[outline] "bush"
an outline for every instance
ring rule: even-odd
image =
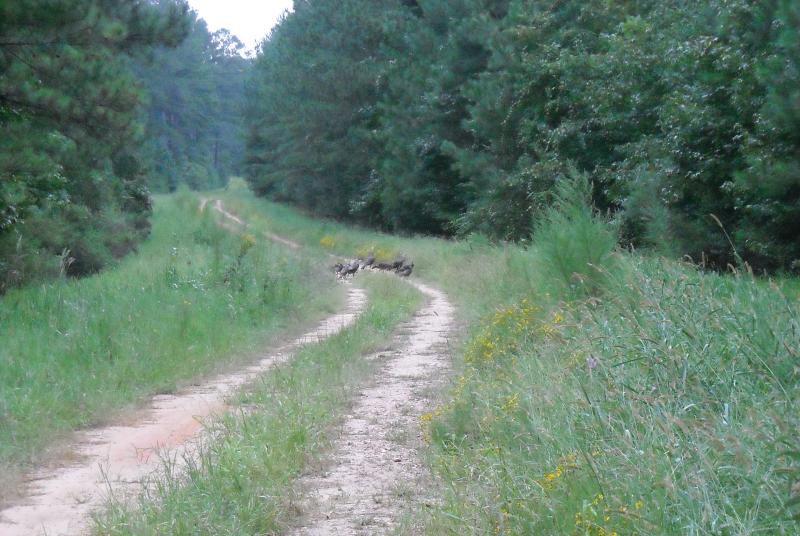
[[[70,204],[62,207],[32,208],[26,221],[17,225],[14,230],[0,235],[0,295],[12,288],[43,281],[64,275],[78,277],[96,273],[135,250],[140,241],[149,234],[150,226],[146,213],[124,213],[112,205],[96,212],[83,205]]]
[[[573,174],[573,179],[558,183],[554,206],[547,210],[535,228],[533,246],[537,253],[536,262],[544,284],[554,287],[554,291],[567,295],[582,294],[594,295],[601,289],[607,274],[615,268],[614,253],[618,238],[616,229],[598,214],[591,205],[591,188],[586,176]]]
[[[18,287],[26,283],[54,278],[58,276],[62,263],[62,258],[43,251],[37,242],[17,232],[0,234],[0,296],[12,288]]]

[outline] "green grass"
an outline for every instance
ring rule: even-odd
[[[524,248],[513,245],[498,247],[477,235],[467,240],[458,241],[427,237],[404,237],[345,226],[334,222],[310,218],[286,206],[254,198],[241,179],[234,179],[226,192],[220,195],[227,207],[241,216],[258,230],[266,229],[320,251],[333,253],[348,258],[373,251],[380,257],[391,259],[399,255],[406,255],[415,263],[414,276],[439,285],[459,307],[460,318],[470,326],[496,306],[516,296],[527,294],[538,278],[534,255]]]
[[[445,506],[429,520],[432,534],[485,534],[493,531],[512,534],[797,534],[798,524],[787,505],[798,480],[798,433],[800,429],[797,366],[800,333],[797,304],[773,288],[755,283],[747,277],[717,276],[656,259],[625,258],[626,266],[606,282],[602,296],[565,303],[555,310],[539,306],[532,300],[502,309],[485,321],[467,348],[464,376],[433,426],[434,464],[451,485]]]
[[[417,515],[430,534],[788,534],[800,533],[800,403],[800,335],[797,279],[767,280],[744,274],[711,274],[658,257],[612,251],[614,229],[582,208],[576,196],[549,214],[533,242],[526,247],[494,245],[477,236],[463,241],[390,236],[308,218],[290,209],[256,199],[237,181],[222,196],[227,206],[248,221],[251,235],[268,230],[310,246],[304,259],[323,259],[323,251],[348,256],[373,251],[385,258],[404,253],[416,263],[415,276],[440,286],[457,306],[464,330],[455,364],[458,376],[442,405],[419,417],[430,425],[429,461],[442,482],[442,500]],[[187,474],[168,473],[136,512],[118,507],[100,522],[99,532],[240,534],[280,532],[289,516],[286,493],[305,462],[324,451],[328,431],[346,405],[352,388],[371,372],[358,355],[380,343],[416,300],[390,279],[372,286],[372,310],[353,329],[306,351],[267,377],[243,399],[257,411],[219,421],[217,437]],[[249,241],[217,234],[217,238],[190,241],[207,256],[188,265],[180,247],[178,259],[154,254],[144,261],[138,277],[169,289],[172,318],[180,318],[182,300],[218,290],[242,301],[208,325],[224,322],[264,325],[266,313],[255,305],[261,288],[277,289],[252,277],[237,278],[242,266],[257,271],[266,263],[274,281],[323,269],[329,262],[265,256],[259,260],[247,249],[240,267],[236,259]],[[90,293],[92,279],[68,298],[50,301],[43,310],[69,309]],[[44,318],[19,341],[35,341],[62,326]],[[289,302],[315,295],[312,279],[302,279]],[[131,284],[137,271],[121,266],[119,285]],[[198,274],[214,274],[215,284],[194,285]],[[20,326],[4,312],[0,314],[2,329]],[[107,317],[91,306],[82,310],[97,322]],[[101,363],[109,348],[99,343],[93,358]],[[222,232],[205,221],[198,236]],[[159,245],[158,254],[172,246],[168,232]],[[50,380],[44,370],[33,369],[39,382]],[[215,253],[215,240],[222,240],[224,254]],[[79,324],[80,315],[57,316]],[[47,287],[52,294],[68,284]]]
[[[41,458],[46,447],[76,428],[103,422],[118,409],[126,407],[154,393],[168,392],[191,379],[229,366],[232,361],[247,359],[249,351],[290,327],[308,321],[334,309],[342,296],[309,258],[257,237],[240,237],[218,228],[210,214],[199,214],[197,197],[187,193],[157,199],[151,236],[138,253],[125,259],[118,267],[84,280],[66,280],[10,292],[0,299],[0,470],[7,477]]]
[[[329,446],[329,432],[346,409],[356,389],[374,370],[377,362],[365,360],[363,356],[385,343],[398,323],[411,315],[421,300],[419,292],[394,277],[363,278],[369,294],[369,305],[353,326],[319,344],[307,346],[287,363],[267,374],[239,396],[239,402],[249,408],[248,413],[233,413],[212,424],[212,440],[204,447],[198,460],[192,460],[184,471],[169,466],[136,508],[123,504],[113,504],[108,512],[97,520],[95,532],[102,535],[211,534],[217,535],[268,534],[279,533],[292,515],[290,502],[292,484],[310,458],[318,456]]]
[[[227,206],[283,235],[348,257],[373,250],[385,258],[404,253],[416,262],[415,274],[442,287],[456,304],[465,327],[463,350],[455,361],[459,376],[446,402],[422,418],[431,421],[430,461],[447,490],[441,504],[422,516],[430,534],[797,534],[800,530],[800,419],[799,389],[800,331],[796,279],[766,280],[743,274],[705,274],[692,266],[645,255],[609,251],[613,228],[567,203],[549,215],[530,247],[492,245],[478,237],[463,241],[390,236],[309,219],[285,207],[254,199],[236,182],[225,196]]]

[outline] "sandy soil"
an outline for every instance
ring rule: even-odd
[[[397,331],[392,350],[377,357],[385,361],[372,384],[360,392],[351,412],[344,421],[327,462],[323,462],[323,469],[304,476],[299,482],[295,507],[298,512],[298,519],[291,533],[298,535],[353,535],[390,533],[404,514],[431,501],[429,486],[431,478],[420,456],[424,443],[420,416],[431,409],[433,394],[440,388],[450,364],[448,338],[453,326],[453,308],[442,292],[419,283],[410,282],[429,298],[429,303]],[[414,529],[404,526],[405,535]]]

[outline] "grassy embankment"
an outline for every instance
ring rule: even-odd
[[[797,534],[800,485],[800,404],[798,400],[800,335],[797,281],[756,279],[744,271],[722,275],[703,273],[691,266],[651,256],[614,251],[615,230],[588,213],[579,194],[565,192],[560,210],[552,212],[529,247],[493,247],[478,239],[458,242],[430,239],[404,239],[307,219],[286,208],[254,200],[239,186],[225,195],[227,205],[246,217],[265,217],[271,230],[308,244],[317,244],[346,256],[372,249],[388,257],[403,251],[417,263],[416,274],[443,287],[457,304],[468,330],[463,351],[456,364],[460,374],[445,404],[420,417],[431,436],[431,464],[446,486],[442,504],[425,515],[430,534],[756,534]]]
[[[118,267],[83,280],[63,280],[11,292],[0,298],[0,470],[7,484],[24,466],[41,458],[47,447],[70,430],[105,421],[111,414],[151,394],[167,392],[190,380],[252,357],[252,352],[280,333],[297,331],[298,327],[335,309],[343,296],[308,256],[295,254],[258,236],[236,236],[219,228],[211,215],[198,212],[198,197],[185,193],[157,199],[152,237],[141,246],[140,252],[125,259]]]

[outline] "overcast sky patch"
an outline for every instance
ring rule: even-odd
[[[240,39],[249,50],[255,50],[256,46],[264,39],[286,10],[292,10],[293,0],[189,0],[190,5],[207,23],[211,32],[224,28],[228,29]]]

